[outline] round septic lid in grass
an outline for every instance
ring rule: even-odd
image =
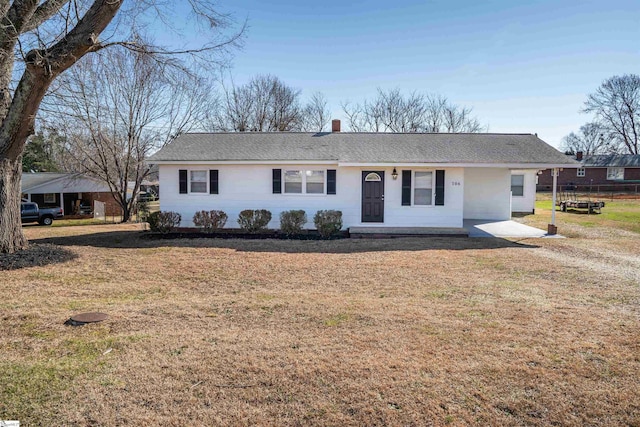
[[[78,326],[83,325],[88,323],[92,323],[104,321],[108,317],[107,314],[99,312],[91,312],[87,313],[83,313],[75,315],[69,319],[64,323],[69,325]]]

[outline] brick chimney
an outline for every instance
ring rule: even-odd
[[[576,154],[576,160],[578,161],[582,161],[583,159],[583,152],[581,151],[577,151]]]
[[[332,122],[332,132],[336,133],[341,131],[341,123],[339,119],[333,119]]]

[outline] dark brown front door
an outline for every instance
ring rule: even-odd
[[[380,223],[384,222],[384,171],[364,171],[362,174],[362,222],[376,222]]]

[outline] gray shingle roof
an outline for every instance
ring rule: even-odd
[[[278,133],[195,133],[181,135],[150,158],[149,162],[162,161],[332,161],[347,163],[451,163],[490,164],[494,163],[509,164],[578,164],[532,134],[499,134],[477,133],[472,134],[420,133],[307,133],[282,132]]]
[[[53,181],[66,177],[70,177],[74,174],[66,173],[38,172],[32,173],[27,172],[23,172],[21,184],[23,191],[29,190],[31,188]]]
[[[587,167],[640,167],[640,155],[634,155],[628,154],[626,155],[599,155],[585,156],[582,162],[583,165]]]

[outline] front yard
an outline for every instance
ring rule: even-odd
[[[22,425],[618,425],[640,425],[640,236],[629,227],[612,225],[604,216],[590,219],[603,223],[591,226],[559,214],[559,232],[573,239],[415,239],[315,241],[157,240],[142,239],[139,225],[95,225],[79,227],[25,227],[28,237],[51,252],[50,265],[0,271],[0,419],[19,419]],[[72,314],[100,310],[110,316],[105,322],[78,327],[62,325]],[[546,228],[548,210],[540,209],[539,214],[520,219]]]

